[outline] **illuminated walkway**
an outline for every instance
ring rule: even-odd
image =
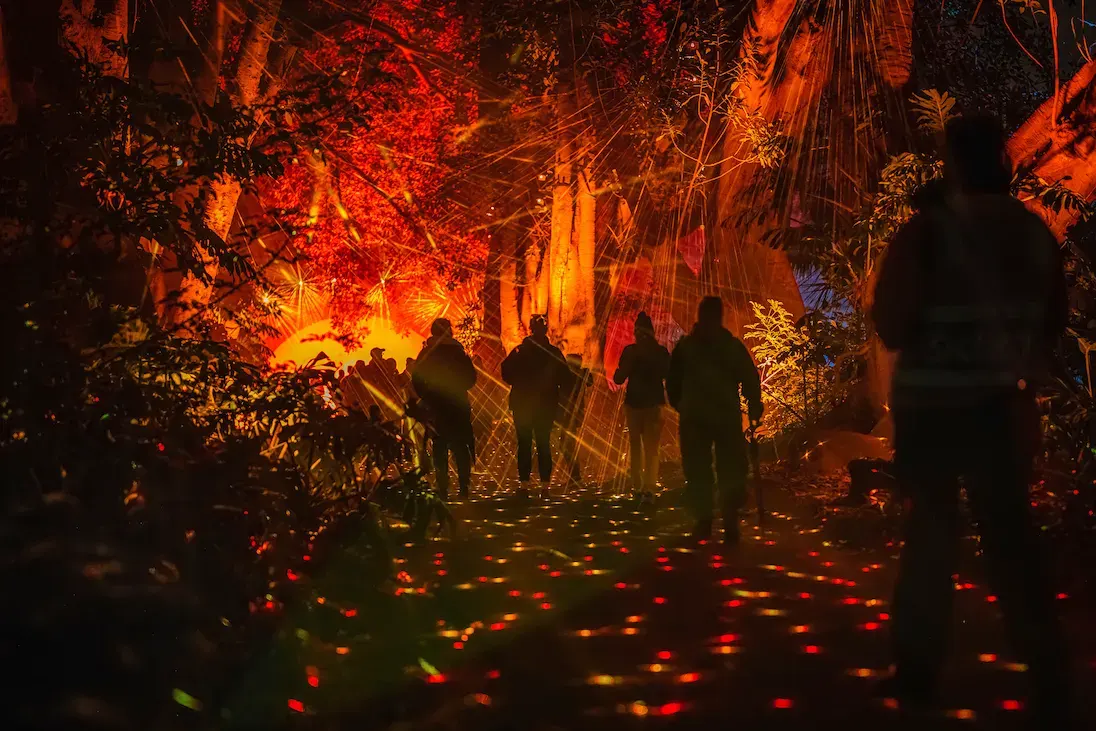
[[[488,729],[722,728],[830,728],[895,727],[897,714],[871,698],[870,687],[886,666],[886,628],[894,562],[888,554],[833,549],[811,521],[773,512],[764,540],[750,534],[738,550],[725,555],[717,545],[688,550],[681,540],[689,521],[668,494],[656,510],[641,514],[629,503],[585,492],[548,502],[482,498],[455,508],[463,522],[462,537],[398,549],[402,583],[375,591],[365,563],[349,552],[310,581],[311,599],[289,613],[283,636],[242,682],[230,706],[231,720],[316,728],[391,728],[396,721],[415,721],[415,728]],[[945,691],[946,714],[932,728],[1019,728],[1024,685],[1021,667],[1009,662],[990,596],[963,575],[957,604],[962,622],[948,683],[963,690]],[[769,504],[790,502],[781,492]]]

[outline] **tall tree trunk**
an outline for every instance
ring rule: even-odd
[[[572,156],[572,146],[567,138],[566,126],[570,120],[571,107],[566,101],[570,91],[564,91],[559,94],[560,101],[557,121],[558,139],[555,159],[550,242],[542,265],[547,272],[549,287],[547,310],[549,328],[554,338],[561,337],[573,303],[566,301],[572,294],[568,292],[572,235],[574,222],[574,182]]]
[[[508,352],[518,345],[522,338],[520,302],[522,292],[518,285],[518,257],[516,247],[516,240],[510,229],[504,229],[501,235],[499,278],[499,297],[500,339],[504,350]]]
[[[1092,162],[1096,149],[1096,61],[1089,61],[1060,90],[1058,97],[1047,98],[1009,139],[1008,152],[1021,176],[1032,174],[1051,184],[1059,182],[1087,201],[1092,201],[1096,193],[1096,166]],[[1042,216],[1056,236],[1061,240],[1076,219],[1076,214],[1065,210],[1054,212],[1035,199],[1026,202],[1032,210]]]
[[[0,126],[12,125],[16,123],[18,116],[18,109],[14,100],[12,82],[7,56],[5,41],[6,26],[3,15],[2,9],[0,9]]]
[[[867,39],[869,47],[873,47],[878,55],[880,71],[884,79],[892,89],[900,89],[906,85],[910,77],[912,62],[912,40],[914,9],[914,0],[869,0],[871,5],[869,12],[873,19],[868,28],[877,30],[877,35]]]
[[[713,285],[729,297],[729,326],[739,331],[754,318],[748,302],[778,299],[795,315],[803,314],[802,298],[787,254],[764,244],[761,239],[768,230],[778,225],[783,216],[772,210],[771,188],[757,183],[767,172],[751,157],[753,152],[747,128],[731,124],[725,140],[723,168],[718,186],[713,248],[709,265]],[[735,91],[740,103],[739,119],[756,118],[766,125],[782,125],[782,132],[794,140],[802,136],[829,76],[832,52],[826,34],[808,17],[801,21],[783,57],[784,63],[778,70],[776,60],[780,40],[795,15],[796,0],[757,0],[743,43],[744,53],[755,53],[754,72],[740,80]],[[745,208],[762,212],[759,218],[746,226],[736,220]]]
[[[579,271],[578,284],[581,304],[580,308],[581,324],[576,322],[576,335],[568,339],[571,353],[581,353],[585,366],[590,367],[595,365],[599,351],[596,336],[595,287],[596,239],[596,218],[597,206],[596,189],[589,152],[584,157],[584,164],[578,179],[577,226],[577,262]]]

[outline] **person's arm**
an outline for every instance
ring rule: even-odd
[[[467,353],[462,351],[461,367],[463,376],[461,386],[463,390],[468,391],[472,389],[476,385],[478,378],[478,374],[474,363]]]
[[[747,401],[749,421],[753,425],[759,423],[764,411],[762,399],[760,374],[746,346],[740,341],[736,340],[736,374],[741,385],[742,396]]]
[[[515,371],[517,366],[519,348],[517,347],[510,352],[501,364],[500,374],[503,381],[508,385],[513,386],[516,379],[516,375]]]
[[[874,290],[871,318],[877,333],[888,349],[899,350],[905,346],[917,322],[917,318],[921,308],[923,275],[922,271],[923,249],[928,231],[928,220],[919,213],[899,230],[884,256]]]
[[[669,403],[675,410],[679,410],[682,393],[684,369],[684,354],[683,341],[679,341],[671,355],[666,380],[666,390]]]
[[[622,385],[627,381],[631,373],[634,349],[632,345],[628,345],[623,349],[620,360],[613,379],[615,384]]]

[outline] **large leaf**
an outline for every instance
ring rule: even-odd
[[[943,131],[948,121],[957,115],[954,108],[957,101],[946,92],[941,92],[934,88],[930,88],[911,96],[910,101],[914,108],[918,123],[920,129],[927,132],[938,133]]]

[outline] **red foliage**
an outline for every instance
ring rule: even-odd
[[[451,287],[482,271],[486,253],[486,238],[473,232],[479,221],[474,210],[463,209],[452,194],[456,164],[463,152],[457,140],[461,129],[475,120],[475,96],[451,70],[444,70],[395,45],[392,39],[361,23],[345,23],[321,37],[305,55],[305,72],[344,70],[352,102],[364,119],[318,117],[320,146],[309,152],[303,149],[279,179],[270,181],[263,192],[264,202],[273,207],[301,211],[297,225],[311,280],[331,284],[329,311],[337,327],[350,333],[363,317],[381,312],[395,316],[407,300],[422,299],[424,291],[436,298],[438,282]],[[458,65],[469,63],[462,50],[472,39],[455,2],[432,3],[428,11],[418,0],[384,0],[378,4],[361,2],[363,13],[395,29],[400,35]],[[366,72],[368,54],[378,54],[380,75]]]

